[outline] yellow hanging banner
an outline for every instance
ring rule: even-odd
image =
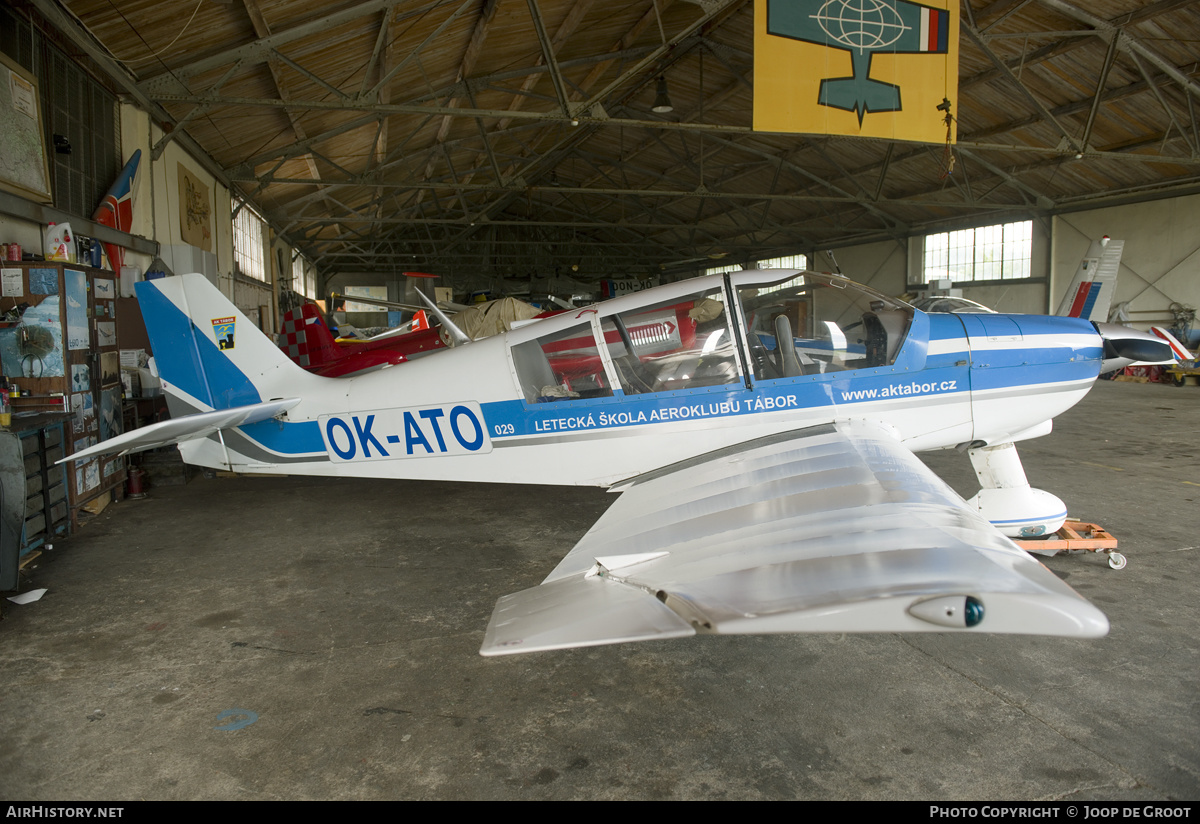
[[[954,142],[956,135],[950,116],[955,110],[958,76],[958,0],[927,0],[926,4],[899,0],[755,0],[754,129],[760,131],[845,135],[939,143]]]

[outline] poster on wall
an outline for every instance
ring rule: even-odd
[[[51,203],[49,170],[45,146],[37,80],[33,75],[4,54],[0,54],[0,143],[4,148],[4,157],[0,167],[0,187],[42,203]]]
[[[122,471],[124,468],[123,458],[119,457],[111,459],[104,463],[102,475],[106,482],[112,476]]]
[[[76,489],[80,495],[99,486],[100,480],[100,474],[99,459],[94,459],[81,466],[76,468]]]
[[[212,236],[211,209],[208,186],[202,183],[181,164],[178,164],[178,175],[179,209],[181,239],[186,243],[206,251],[212,251]]]
[[[95,430],[95,411],[93,398],[90,393],[76,393],[71,395],[71,408],[73,416],[73,432],[77,434]],[[77,442],[76,449],[82,449]]]
[[[102,390],[100,396],[99,435],[101,441],[109,439],[121,433],[120,409],[121,399],[120,401],[121,391],[119,386]]]
[[[84,395],[80,393],[71,394],[71,410],[73,415],[72,424],[72,430],[74,434],[79,435],[85,431],[85,421],[83,407],[83,399]],[[84,448],[77,438],[75,448],[80,449]]]
[[[19,297],[23,296],[22,270],[18,268],[5,268],[0,271],[0,284],[2,284],[2,288],[0,288],[0,296],[9,297]]]
[[[120,352],[104,352],[100,354],[101,378],[101,385],[106,386],[117,383],[120,378]]]
[[[66,313],[68,346],[69,350],[90,349],[90,333],[87,312],[87,277],[83,271],[67,269],[64,273],[65,281]]]
[[[12,377],[65,377],[65,367],[61,347],[60,301],[57,295],[45,297],[39,304],[26,310],[19,324],[0,330],[0,373]]]
[[[115,347],[117,343],[115,322],[109,322],[97,322],[96,327],[98,347]]]
[[[86,364],[73,364],[71,367],[71,375],[72,381],[71,392],[85,392],[89,390],[90,386],[90,367]]]
[[[57,269],[37,268],[30,268],[29,273],[30,294],[55,295],[59,293],[59,281]]]

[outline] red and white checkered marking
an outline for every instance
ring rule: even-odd
[[[307,341],[304,327],[310,323],[315,322],[317,318],[304,318],[293,311],[285,315],[281,332],[282,340],[281,347],[289,357],[303,367],[308,367],[310,364]]]

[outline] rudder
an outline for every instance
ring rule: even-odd
[[[251,405],[274,398],[293,397],[304,391],[307,380],[318,381],[287,358],[285,354],[201,274],[189,274],[137,283],[136,288],[158,373],[164,384],[172,416]]]

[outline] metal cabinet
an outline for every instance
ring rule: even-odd
[[[55,465],[65,455],[65,415],[44,415],[18,422],[14,428],[0,432],[0,523],[0,590],[15,589],[20,565],[50,539],[68,533],[70,521],[67,475],[64,465]]]

